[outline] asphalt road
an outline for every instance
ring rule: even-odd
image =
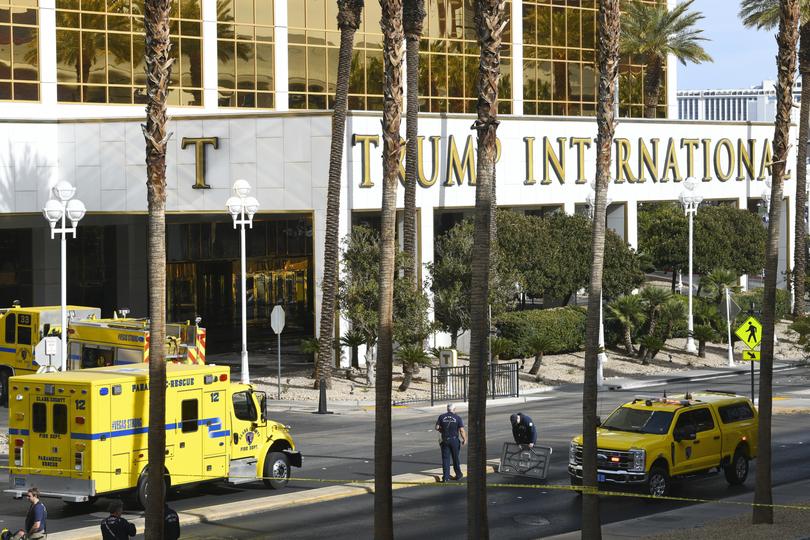
[[[305,456],[305,468],[293,471],[300,477],[328,480],[362,480],[373,478],[373,410],[323,416],[306,413],[289,412],[270,415],[293,426],[292,434]],[[372,537],[372,497],[363,496],[352,498],[191,527],[184,531],[183,538],[310,538],[321,536],[352,539]],[[492,538],[532,538],[578,529],[579,501],[573,493],[521,488],[490,488],[489,495]],[[441,486],[395,490],[395,518],[398,538],[421,538],[428,529],[434,537],[443,534],[451,538],[464,535],[465,491],[462,487]],[[539,441],[554,448],[548,483],[568,485],[566,469],[568,442],[580,429],[581,391],[575,388],[545,394],[546,399],[519,406],[539,424]],[[394,410],[394,475],[440,467],[440,456],[433,426],[440,409],[407,408]],[[775,416],[774,427],[775,460],[774,482],[784,483],[810,477],[810,432],[810,415]],[[227,502],[249,501],[256,496],[269,494],[259,483],[233,488],[219,483],[184,489],[172,497],[171,505],[179,511]],[[48,500],[49,533],[97,524],[106,514],[107,499],[101,499],[93,505],[75,506]],[[607,522],[668,510],[681,503],[610,498],[603,501],[603,519]],[[753,469],[746,486],[730,489],[721,476],[694,479],[676,487],[676,493],[685,497],[721,498],[753,490]],[[493,404],[488,408],[488,458],[498,458],[502,443],[511,437],[508,415],[519,407]],[[778,397],[810,386],[810,367],[776,374],[775,393]],[[0,497],[0,526],[18,527],[24,519],[27,503]],[[707,387],[747,392],[751,385],[746,375],[689,385],[692,391]],[[661,388],[604,393],[600,399],[600,413],[604,418],[613,408],[636,393],[660,392]],[[310,489],[334,484],[296,480],[285,491]],[[516,482],[511,478],[491,474],[489,482]],[[676,385],[666,390],[684,389],[684,385]],[[550,522],[541,526],[540,518]]]

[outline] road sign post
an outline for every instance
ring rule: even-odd
[[[278,362],[277,367],[277,399],[281,400],[281,334],[285,325],[285,311],[281,305],[276,305],[273,309],[271,315],[271,326],[273,330],[277,335],[278,338],[277,353]]]
[[[743,350],[742,357],[743,360],[750,361],[751,365],[751,389],[752,403],[755,399],[754,384],[754,362],[760,360],[760,351],[752,350],[758,346],[762,339],[762,325],[752,314],[736,329],[735,333],[750,350]]]

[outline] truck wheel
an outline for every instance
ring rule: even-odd
[[[724,467],[724,471],[727,482],[731,485],[741,485],[746,481],[749,469],[749,465],[747,457],[744,451],[740,449],[737,449],[730,464],[729,464]]]
[[[0,371],[0,406],[5,407],[9,407],[9,380],[10,374],[8,370],[4,369]]]
[[[569,473],[570,483],[572,487],[578,487],[582,486],[583,482],[581,478],[579,478],[575,475]],[[582,496],[582,491],[580,490],[573,490],[576,496],[578,497]]]
[[[141,509],[146,509],[148,485],[148,469],[144,469],[139,479],[138,484],[134,493],[134,501]],[[168,487],[164,481],[164,497],[167,495]]]
[[[647,494],[657,497],[662,497],[668,495],[670,488],[670,478],[667,472],[663,467],[657,465],[652,467],[648,476],[645,490]]]
[[[264,463],[263,477],[263,481],[266,486],[273,489],[282,489],[288,484],[290,476],[290,466],[288,457],[282,452],[269,452]]]

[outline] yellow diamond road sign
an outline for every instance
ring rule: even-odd
[[[760,361],[761,357],[761,354],[759,350],[742,350],[742,361]]]
[[[755,317],[750,316],[736,329],[735,334],[748,348],[753,349],[762,341],[762,325]]]

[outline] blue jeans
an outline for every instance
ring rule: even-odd
[[[455,473],[456,478],[460,478],[462,475],[459,456],[460,448],[460,438],[454,437],[441,442],[440,444],[442,455],[443,481],[448,481],[450,478],[450,466],[451,458]]]

